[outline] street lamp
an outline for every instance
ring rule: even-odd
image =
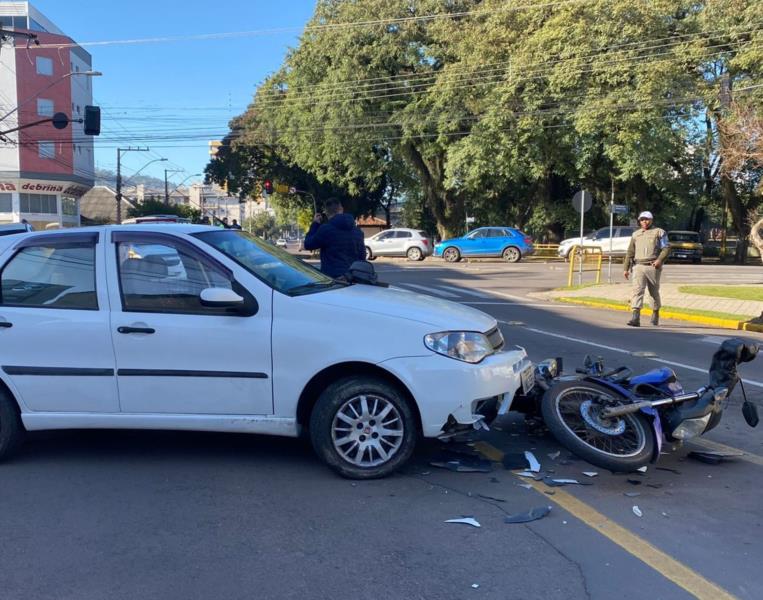
[[[165,169],[164,172],[165,196],[165,204],[169,204],[169,198],[168,177],[168,173],[180,173],[184,172],[184,169]]]
[[[166,158],[158,158],[148,162],[139,169],[125,181],[123,182],[123,186],[128,184],[131,180],[139,175],[141,171],[142,171],[147,167],[152,164],[156,162],[165,162],[169,160]]]
[[[200,173],[198,174],[194,174],[190,175],[180,182],[170,193],[170,195],[176,191],[187,181],[193,177],[199,177],[203,175]]]
[[[75,72],[70,72],[62,76],[36,92],[0,118],[0,122],[2,122],[32,100],[36,98],[41,94],[68,77],[77,76],[82,76],[95,77],[104,75],[99,71],[73,71]]]

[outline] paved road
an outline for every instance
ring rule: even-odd
[[[735,398],[721,426],[710,436],[714,441],[747,450],[745,458],[715,467],[685,459],[686,448],[663,456],[660,465],[679,472],[649,469],[639,486],[604,472],[582,488],[528,489],[511,472],[451,473],[428,465],[440,451],[440,443],[425,443],[402,474],[380,481],[352,483],[335,477],[317,461],[308,447],[300,441],[252,436],[148,432],[60,432],[35,434],[16,460],[0,465],[0,590],[2,599],[253,598],[545,598],[722,598],[724,593],[750,600],[763,597],[763,572],[760,568],[762,513],[758,492],[763,484],[763,432],[748,430],[739,416],[739,398]],[[550,265],[471,264],[454,265],[377,262],[382,279],[416,293],[425,292],[480,308],[498,317],[508,343],[525,346],[533,359],[562,355],[571,368],[588,352],[644,370],[660,363],[632,352],[653,352],[672,363],[688,388],[705,382],[703,371],[722,333],[668,322],[660,329],[625,330],[622,314],[547,304],[526,297],[526,293],[550,287],[561,276]],[[550,438],[528,436],[521,420],[512,415],[488,434],[480,451],[493,458],[530,449],[560,476],[578,477],[591,466],[568,458]],[[549,517],[528,525],[504,525],[504,515],[543,505],[553,506]],[[744,368],[751,398],[763,402],[763,379],[759,365]],[[445,519],[474,515],[483,527],[445,524]],[[631,510],[635,503],[644,513],[639,519]]]

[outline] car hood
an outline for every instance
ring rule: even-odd
[[[447,244],[456,243],[464,241],[465,238],[453,238],[451,239],[443,240],[437,243],[436,246],[442,246]]]
[[[581,237],[576,237],[574,238],[568,238],[561,241],[560,244],[561,245],[580,244]],[[586,238],[582,238],[584,242],[591,242],[594,240]]]
[[[357,284],[351,286],[299,297],[303,301],[335,307],[341,310],[351,310],[394,317],[429,325],[439,330],[462,330],[486,332],[495,327],[497,323],[494,318],[478,310],[445,300],[392,287],[388,288],[377,286]]]

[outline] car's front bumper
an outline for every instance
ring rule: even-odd
[[[424,437],[437,437],[443,434],[449,426],[458,425],[479,427],[481,423],[490,421],[496,414],[508,411],[515,395],[522,387],[522,373],[529,369],[532,373],[533,366],[524,349],[517,347],[510,350],[500,352],[488,357],[478,364],[471,364],[435,354],[424,356],[395,358],[382,362],[380,366],[390,371],[404,383],[415,399],[419,410]]]

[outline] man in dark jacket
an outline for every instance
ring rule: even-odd
[[[330,198],[325,203],[327,219],[324,224],[321,214],[317,214],[304,240],[304,249],[309,250],[321,250],[321,271],[331,277],[336,278],[345,275],[353,262],[365,260],[365,248],[363,232],[356,226],[353,216],[344,212],[341,202],[335,198]]]

